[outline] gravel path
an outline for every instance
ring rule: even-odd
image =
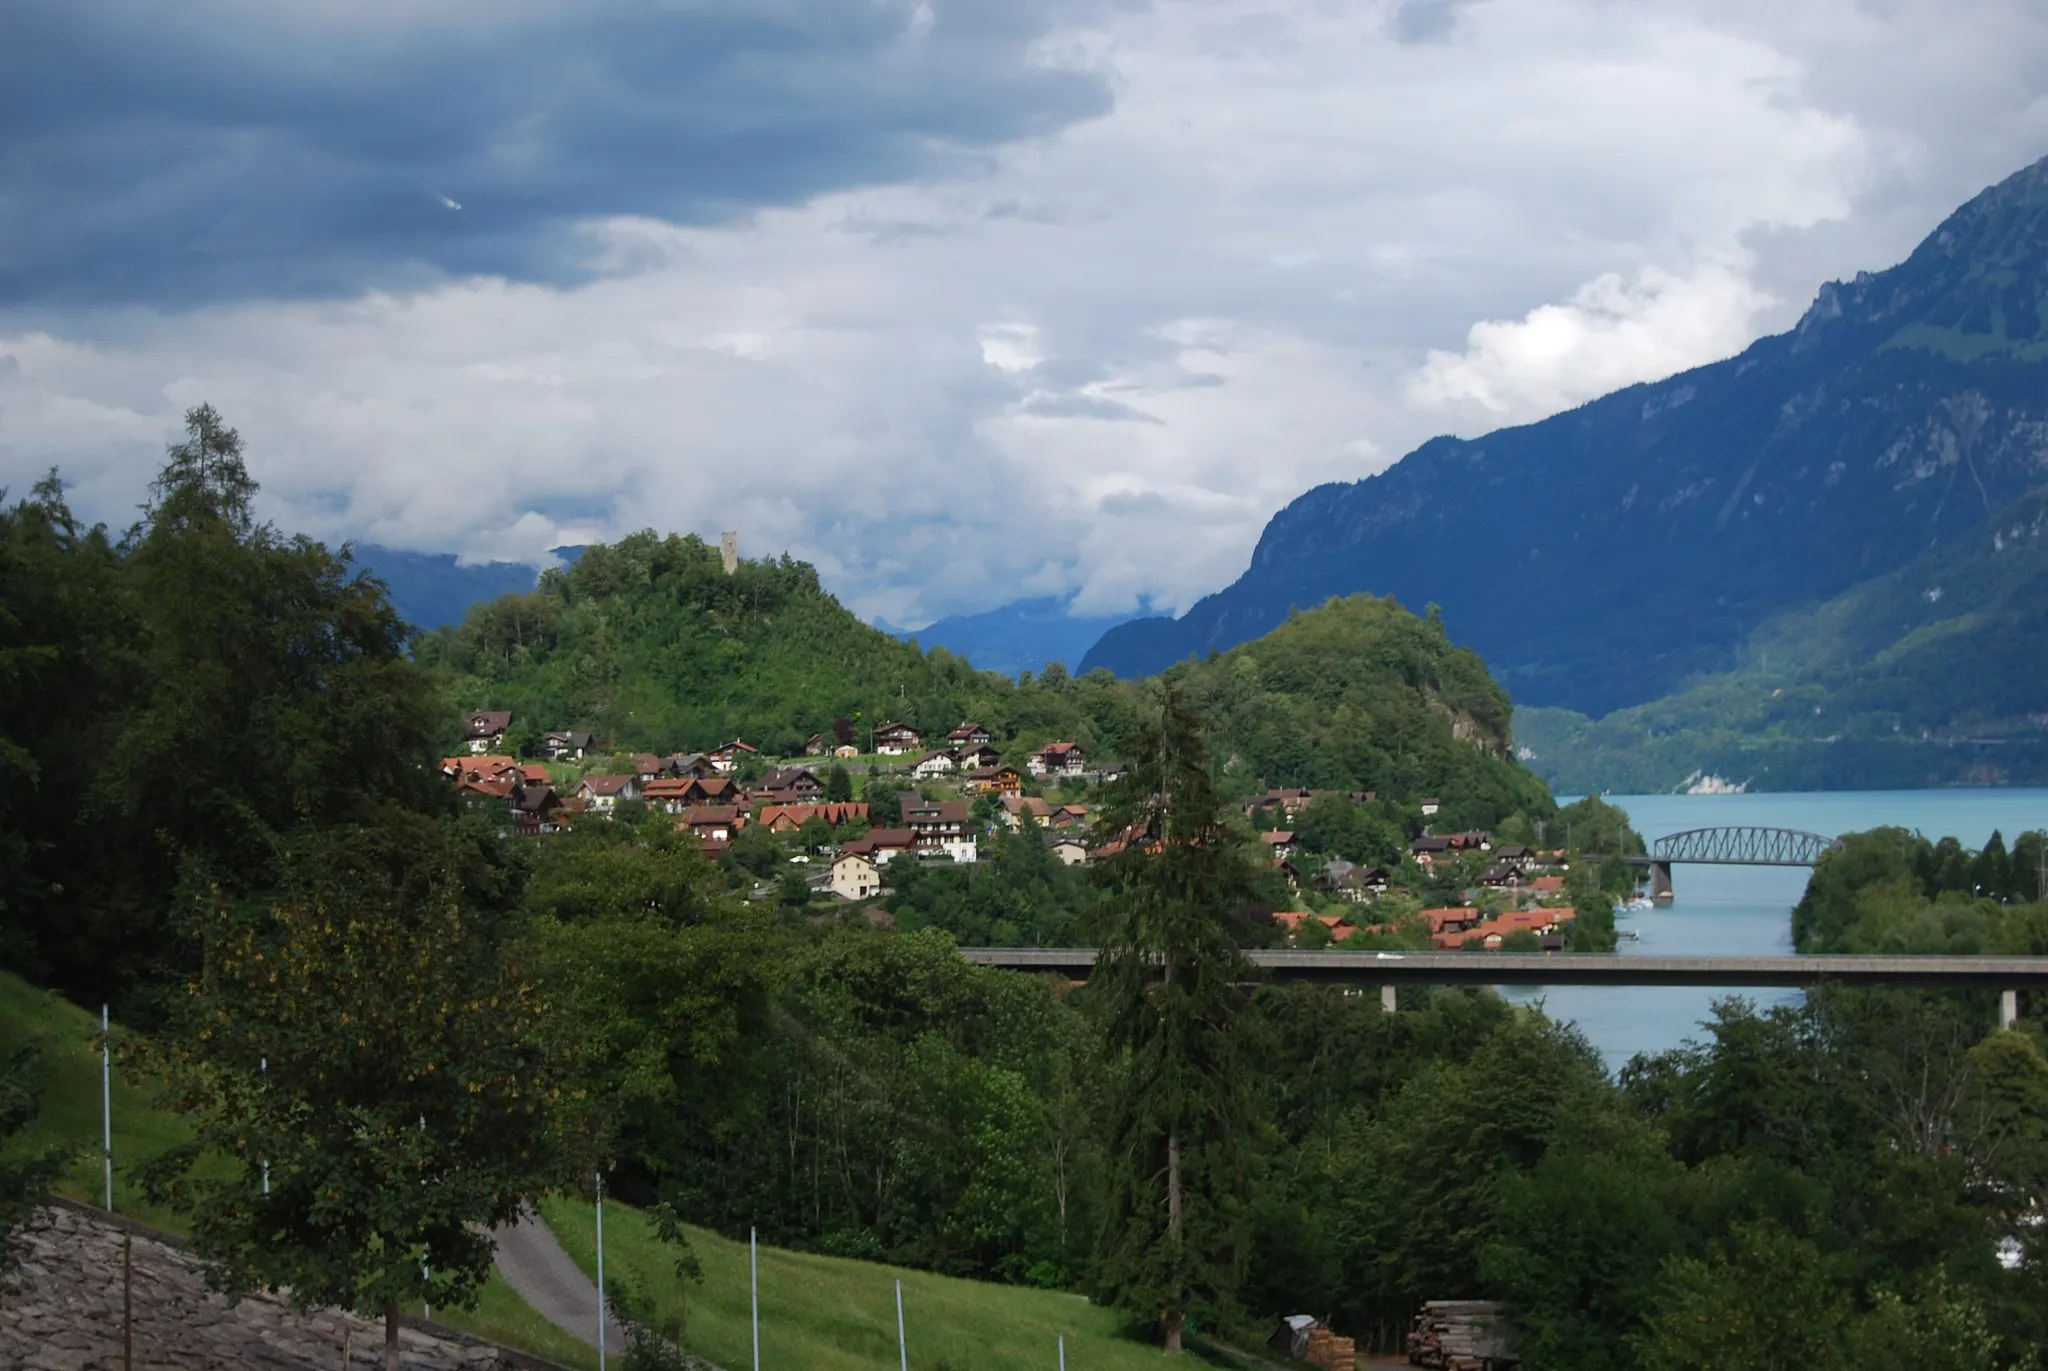
[[[596,1346],[597,1292],[593,1281],[576,1265],[540,1218],[528,1209],[515,1224],[495,1231],[497,1269],[507,1282],[536,1311],[559,1328],[591,1346]],[[627,1344],[623,1332],[607,1311],[604,1341],[608,1352],[622,1355]]]

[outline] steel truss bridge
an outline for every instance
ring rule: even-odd
[[[1625,858],[1633,863],[1651,865],[1681,863],[1783,866],[1814,866],[1823,854],[1842,845],[1839,839],[1807,831],[1767,827],[1746,826],[1693,829],[1656,839],[1647,855]]]

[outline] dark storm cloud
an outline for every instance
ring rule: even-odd
[[[164,303],[329,295],[484,271],[542,283],[580,279],[592,252],[577,223],[620,213],[708,223],[833,189],[940,173],[990,147],[1105,112],[1110,92],[1101,77],[1032,60],[1053,0],[921,5],[824,0],[809,4],[476,2],[258,5],[247,0],[9,0],[0,7],[0,303]]]

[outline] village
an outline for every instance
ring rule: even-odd
[[[802,758],[773,758],[739,738],[702,752],[614,752],[590,732],[557,729],[529,736],[527,760],[512,754],[513,713],[485,709],[462,715],[463,751],[442,759],[441,773],[464,797],[505,817],[510,834],[537,839],[565,832],[581,822],[662,815],[741,881],[735,847],[759,843],[749,896],[767,900],[799,878],[808,897],[862,906],[886,899],[892,862],[976,864],[992,834],[1033,832],[1060,866],[1085,868],[1117,846],[1093,831],[1093,795],[1123,774],[1122,766],[1063,739],[1031,749],[1013,766],[990,728],[968,720],[935,739],[894,720],[875,725],[868,753],[842,736],[812,734]],[[1267,916],[1286,945],[1315,949],[1364,940],[1445,950],[1563,950],[1576,916],[1567,886],[1568,852],[1503,841],[1484,831],[1434,832],[1427,822],[1441,809],[1436,798],[1418,802],[1425,823],[1398,864],[1367,865],[1330,852],[1309,852],[1291,824],[1319,801],[1371,805],[1375,794],[1282,787],[1246,795],[1236,804],[1289,898]],[[1456,902],[1427,906],[1422,895],[1449,889]],[[782,863],[780,888],[763,862]]]

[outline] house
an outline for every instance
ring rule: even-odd
[[[637,752],[629,755],[634,773],[644,785],[665,772],[665,760],[653,753]]]
[[[822,733],[814,733],[807,738],[803,750],[805,756],[822,756],[827,754],[829,746],[825,737]]]
[[[1483,916],[1478,909],[1470,907],[1441,907],[1421,910],[1417,917],[1426,924],[1433,937],[1449,934],[1459,934],[1475,927],[1483,921]]]
[[[977,861],[975,836],[969,831],[970,807],[964,802],[935,801],[919,796],[905,795],[902,800],[903,820],[913,833],[917,850],[924,855],[935,855],[942,852],[960,863]]]
[[[708,778],[717,774],[716,766],[706,754],[696,753],[675,753],[664,759],[664,771],[671,776]]]
[[[1505,890],[1519,889],[1524,883],[1524,878],[1521,868],[1515,864],[1496,861],[1488,866],[1480,875],[1480,883],[1489,888]]]
[[[1013,766],[991,766],[977,769],[969,773],[966,779],[969,790],[976,794],[1013,794],[1021,792],[1022,776]]]
[[[530,783],[519,786],[509,798],[515,833],[521,836],[537,836],[561,831],[558,816],[562,808],[562,800],[549,783]]]
[[[724,777],[701,778],[692,776],[682,780],[681,795],[685,804],[704,804],[737,803],[739,799],[739,785],[731,779]]]
[[[1433,870],[1438,861],[1450,861],[1453,856],[1450,839],[1446,837],[1426,835],[1411,842],[1411,856],[1426,869]]]
[[[963,771],[967,771],[999,765],[1001,760],[1000,751],[991,744],[977,744],[954,749],[955,764]]]
[[[832,749],[832,754],[835,758],[848,759],[859,756],[858,748],[851,744],[840,744]]]
[[[641,792],[638,776],[595,775],[583,777],[575,792],[592,812],[610,814],[620,801],[639,799]]]
[[[1004,794],[1000,800],[1005,823],[1012,828],[1021,828],[1027,815],[1040,826],[1049,826],[1052,815],[1052,806],[1043,798],[1018,794]]]
[[[757,821],[767,826],[771,832],[784,833],[795,831],[813,818],[821,819],[833,828],[852,822],[866,822],[870,807],[864,802],[826,802],[822,803],[776,804],[764,806]]]
[[[523,782],[529,785],[552,785],[552,775],[544,764],[538,763],[521,764],[517,769]]]
[[[714,773],[720,775],[729,775],[736,771],[744,758],[751,755],[758,757],[760,749],[736,739],[704,754]]]
[[[1420,801],[1420,811],[1424,817],[1434,816],[1440,810],[1440,804],[1437,798],[1425,798]]]
[[[1342,942],[1358,932],[1358,927],[1344,916],[1317,914],[1305,911],[1277,911],[1272,916],[1275,923],[1285,929],[1291,939],[1298,939],[1303,923],[1312,919],[1321,924],[1328,930],[1332,942]]]
[[[1385,892],[1388,884],[1388,874],[1379,867],[1366,868],[1342,858],[1332,858],[1324,866],[1314,880],[1316,888],[1357,903],[1364,903]]]
[[[1553,898],[1565,893],[1566,878],[1558,875],[1541,875],[1529,880],[1527,888],[1541,898]]]
[[[803,800],[822,794],[824,787],[822,781],[808,767],[785,767],[772,770],[763,777],[758,789],[762,799],[777,803],[787,803]]]
[[[1070,866],[1087,865],[1090,855],[1084,842],[1078,837],[1071,834],[1047,834],[1048,849],[1055,858],[1065,865]]]
[[[865,854],[852,852],[842,852],[834,861],[830,869],[830,888],[835,895],[847,900],[860,900],[870,898],[881,890],[881,879],[875,861]]]
[[[1061,777],[1082,775],[1086,768],[1086,756],[1076,743],[1062,741],[1050,743],[1032,754],[1027,765],[1031,775],[1042,777],[1046,776]]]
[[[1519,870],[1526,871],[1532,863],[1535,854],[1532,849],[1524,845],[1512,844],[1502,844],[1492,848],[1493,861],[1497,864],[1510,865]]]
[[[513,716],[512,711],[475,711],[464,714],[462,721],[466,750],[473,754],[491,753],[503,747]]]
[[[1299,787],[1273,787],[1262,794],[1247,797],[1240,805],[1248,813],[1254,809],[1278,810],[1284,818],[1292,819],[1310,804],[1319,792]]]
[[[736,806],[726,805],[691,806],[685,810],[678,827],[687,829],[700,840],[729,841],[734,833],[744,822]]]
[[[881,755],[906,755],[918,751],[922,745],[921,735],[909,725],[891,721],[877,726],[873,733],[874,751]]]
[[[644,783],[640,795],[650,807],[669,814],[681,814],[693,804],[704,802],[696,790],[700,783],[693,778],[663,777]]]
[[[940,776],[952,773],[957,767],[957,760],[951,752],[936,749],[923,755],[911,766],[911,775],[917,779],[933,779]]]
[[[1274,830],[1263,833],[1261,837],[1275,859],[1288,859],[1296,852],[1294,831],[1289,830]]]
[[[1085,827],[1089,820],[1089,810],[1085,804],[1066,804],[1055,807],[1051,813],[1049,824],[1056,829],[1072,829]]]
[[[518,774],[519,764],[512,756],[487,754],[449,757],[442,759],[441,769],[443,777],[458,784],[468,781],[489,780],[509,773]]]
[[[898,829],[874,829],[864,836],[841,845],[840,852],[842,856],[850,853],[865,856],[878,866],[885,865],[898,856],[915,851],[917,835],[909,828]]]
[[[545,733],[542,739],[542,752],[551,760],[557,761],[582,760],[587,752],[596,746],[594,735],[588,732],[558,730]]]
[[[969,747],[984,747],[993,743],[992,731],[977,722],[964,722],[959,726],[947,733],[946,740],[950,748],[957,750]]]

